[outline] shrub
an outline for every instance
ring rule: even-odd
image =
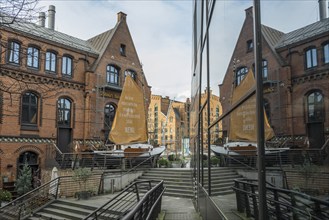
[[[168,160],[171,161],[175,161],[176,160],[176,156],[173,154],[172,154],[168,156]]]
[[[165,158],[164,159],[163,157],[159,159],[158,163],[160,166],[164,166],[168,167],[168,165],[169,161]]]
[[[91,177],[92,173],[90,169],[86,168],[79,168],[74,170],[74,175],[72,177],[74,181],[78,181],[80,190],[82,190],[81,187],[82,183],[83,185],[83,191],[86,191],[86,184],[87,180]]]
[[[211,159],[211,165],[217,166],[218,164],[219,166],[220,159],[215,156],[212,156]]]
[[[11,201],[12,197],[12,195],[9,191],[1,189],[0,190],[0,204],[3,200],[4,201],[8,202]]]

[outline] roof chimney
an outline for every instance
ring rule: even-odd
[[[45,27],[45,21],[46,17],[45,16],[45,12],[40,12],[39,15],[38,19],[39,17],[39,26],[44,27]]]
[[[126,16],[128,15],[124,14],[126,13],[120,12],[118,13],[117,14],[117,20],[118,18],[117,22],[124,21],[126,21]]]
[[[320,21],[327,18],[327,13],[326,0],[321,0],[317,1],[319,2],[319,9],[320,17]]]
[[[55,12],[55,7],[54,5],[50,5],[48,11],[48,27],[49,29],[54,30],[55,24],[55,16],[56,10]]]

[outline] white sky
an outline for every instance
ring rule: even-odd
[[[54,5],[56,9],[55,26],[56,30],[85,40],[113,28],[117,21],[117,13],[121,11],[127,14],[127,22],[138,54],[143,66],[144,72],[149,84],[152,88],[152,93],[157,95],[168,96],[172,99],[183,101],[190,97],[192,49],[192,0],[86,0],[40,0],[39,6],[45,6],[43,11],[47,12],[49,5]],[[261,1],[262,11],[262,23],[266,25],[286,33],[315,22],[319,20],[318,0],[269,0]],[[254,1],[248,0],[241,1],[233,0],[220,0],[216,3],[223,5],[222,17],[224,22],[228,23],[227,34],[225,38],[225,59],[221,60],[223,68],[220,72],[225,73],[229,61],[245,17],[245,9],[251,7]],[[224,77],[220,76],[219,81]]]

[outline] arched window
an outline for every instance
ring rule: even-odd
[[[109,133],[111,130],[115,115],[116,111],[116,110],[115,106],[111,103],[105,105],[104,114],[104,126],[105,136],[105,140],[109,139],[108,138]]]
[[[69,99],[65,98],[60,98],[58,101],[58,115],[57,122],[59,126],[64,127],[70,127],[71,125],[71,119],[72,103]]]
[[[39,58],[40,52],[39,48],[37,48],[33,46],[29,46],[27,49],[27,66],[30,67],[35,68],[39,68]]]
[[[266,99],[263,100],[263,101],[265,112],[267,118],[269,123],[270,123],[271,119],[271,113],[270,104],[268,100]]]
[[[306,69],[312,68],[317,66],[317,51],[315,47],[314,48],[310,48],[305,51],[305,61]]]
[[[63,76],[72,77],[72,68],[73,70],[72,66],[73,62],[72,63],[73,59],[71,57],[67,56],[63,56],[62,59],[62,74]]]
[[[46,52],[45,66],[45,70],[50,72],[54,72],[55,74],[56,70],[57,60],[57,56],[55,52],[49,51]]]
[[[240,85],[240,84],[244,78],[247,73],[248,73],[248,68],[246,67],[240,67],[236,72],[235,80],[236,84],[236,86]]]
[[[307,110],[308,122],[323,122],[324,120],[324,103],[323,96],[320,91],[316,91],[309,94],[308,93],[307,100]]]
[[[125,78],[128,74],[129,75],[135,80],[136,80],[136,72],[132,70],[126,70],[125,73]]]
[[[10,43],[9,41],[8,55],[8,59],[9,63],[18,64],[20,63],[20,50],[21,46],[20,43],[19,43],[15,41],[11,41]]]
[[[323,44],[323,54],[324,62],[325,64],[329,64],[329,42],[327,42]]]
[[[119,79],[118,81],[119,76],[118,72],[119,72],[117,68],[116,67],[112,65],[108,65],[106,71],[106,75],[107,83],[109,84],[113,84],[118,85]]]
[[[36,126],[38,119],[38,97],[35,93],[29,92],[27,92],[22,95],[22,101],[21,108],[22,106],[21,113],[21,121],[22,125],[34,125]]]

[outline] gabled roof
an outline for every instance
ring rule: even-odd
[[[318,35],[325,34],[323,33],[329,32],[329,18],[325,18],[327,19],[324,19],[296,30],[289,33],[285,34],[277,44],[275,47],[277,49],[305,40]]]
[[[14,23],[7,26],[6,27],[15,31],[18,31],[23,33],[27,36],[32,36],[40,39],[44,39],[50,41],[61,44],[64,46],[69,47],[80,50],[84,52],[92,53],[98,56],[98,52],[90,45],[88,41],[83,40],[51,29],[44,27],[39,26],[33,23],[21,22],[14,22]]]
[[[112,29],[105,32],[91,38],[87,40],[88,43],[99,53],[101,53],[107,46],[110,38],[111,39],[113,35],[113,29]]]
[[[263,25],[262,25],[261,29],[264,37],[273,51],[275,48],[275,46],[280,40],[284,34],[283,32],[277,30],[267,26]]]

